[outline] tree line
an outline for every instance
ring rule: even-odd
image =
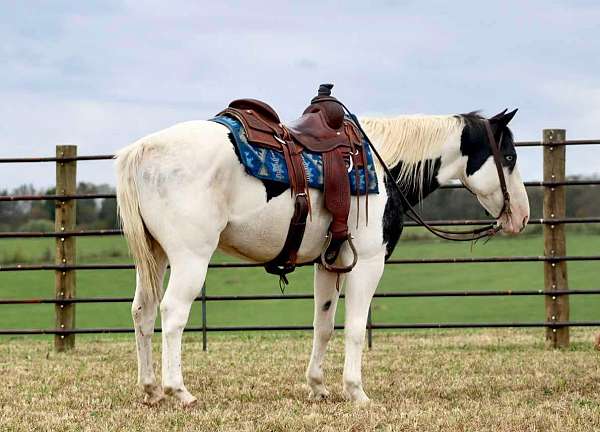
[[[54,231],[55,201],[0,201],[0,231]],[[479,219],[487,217],[481,207],[470,193],[463,189],[450,189],[435,192],[427,198],[418,206],[426,219]],[[78,229],[110,229],[119,227],[116,209],[116,199],[84,199],[77,202],[76,211]],[[600,185],[590,186],[571,186],[567,188],[567,217],[583,217],[600,216]],[[11,190],[0,190],[0,195],[34,195],[55,194],[55,188],[37,189],[30,185],[22,185]],[[531,207],[531,218],[542,218],[543,188],[537,187],[528,190]],[[95,184],[87,182],[80,182],[77,187],[77,194],[114,193],[114,187],[107,184]],[[574,176],[570,179],[584,179],[584,177]]]
[[[0,202],[0,231],[54,231],[55,201],[48,200],[46,201],[16,201]],[[104,229],[119,228],[115,199],[82,199],[77,201],[76,214],[78,229]],[[49,195],[56,194],[56,188],[37,189],[30,185],[22,185],[11,190],[0,190],[0,195]],[[114,187],[105,183],[98,185],[87,182],[80,182],[77,187],[77,194],[108,194],[116,192]]]

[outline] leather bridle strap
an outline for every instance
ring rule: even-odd
[[[503,134],[500,135],[500,140],[496,142],[489,120],[485,119],[484,122],[485,128],[487,133],[488,141],[490,145],[498,174],[499,180],[504,202],[500,212],[496,219],[498,219],[504,214],[510,215],[511,211],[510,206],[510,196],[507,187],[502,164],[502,158],[500,146],[502,142]]]
[[[491,237],[502,229],[498,224],[491,224],[471,230],[461,230],[451,231],[433,227],[423,220],[423,219],[410,203],[399,186],[389,168],[377,150],[368,137],[361,125],[357,117],[353,114],[341,102],[340,103],[357,126],[363,136],[382,166],[386,175],[391,179],[395,189],[398,193],[405,210],[406,215],[416,223],[422,226],[436,236],[447,240],[458,241],[472,241],[487,237]],[[488,140],[497,169],[504,200],[504,204],[498,218],[505,212],[509,214],[510,210],[510,199],[506,184],[503,170],[499,144],[497,143],[487,119],[484,119],[485,125],[488,135]]]

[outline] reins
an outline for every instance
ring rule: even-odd
[[[426,222],[419,214],[403,192],[387,165],[375,147],[362,127],[357,117],[342,103],[337,100],[332,98],[332,100],[340,104],[356,125],[383,168],[386,175],[391,179],[395,189],[398,193],[405,210],[406,215],[416,223],[424,227],[430,232],[438,237],[448,240],[455,241],[473,241],[487,237],[492,237],[502,229],[498,224],[491,224],[471,230],[460,230],[452,231],[433,227]],[[498,219],[504,214],[510,215],[510,196],[507,187],[503,169],[499,144],[496,140],[490,126],[489,120],[483,119],[489,143],[497,170],[504,201],[503,206],[497,218]],[[502,140],[502,133],[500,139],[500,144]]]

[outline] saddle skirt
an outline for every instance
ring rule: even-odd
[[[233,138],[236,152],[247,174],[259,179],[274,181],[290,185],[290,178],[285,158],[282,152],[248,141],[244,127],[238,119],[225,115],[221,115],[209,120],[224,125],[229,129]],[[368,185],[365,179],[364,169],[357,170],[358,175],[349,167],[348,176],[352,195],[361,195],[379,193],[376,173],[371,150],[363,138],[363,144],[365,148]],[[323,157],[321,153],[316,153],[305,149],[301,154],[306,174],[308,187],[322,191],[324,187]]]

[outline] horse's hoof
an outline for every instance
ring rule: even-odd
[[[196,397],[189,395],[191,396],[191,398],[184,401],[185,400],[181,400],[182,405],[184,408],[189,409],[194,408],[197,404],[198,406],[198,402]]]
[[[171,392],[171,394],[177,398],[179,400],[183,407],[188,408],[194,407],[197,403],[197,398],[195,397],[189,392],[185,389],[181,389]]]
[[[161,393],[150,394],[146,394],[143,401],[143,404],[150,407],[158,405],[161,402],[165,399],[165,397],[164,393],[160,392]]]
[[[370,404],[370,400],[364,391],[360,390],[355,390],[354,392],[344,391],[344,395],[346,399],[352,402],[357,405],[366,405]]]
[[[367,397],[366,396],[363,398],[361,398],[354,400],[353,399],[353,403],[359,406],[366,406],[371,404],[371,400]]]
[[[311,389],[309,393],[309,400],[314,401],[322,401],[328,398],[329,394],[330,394],[328,390],[323,386],[318,386],[321,387],[315,390]]]

